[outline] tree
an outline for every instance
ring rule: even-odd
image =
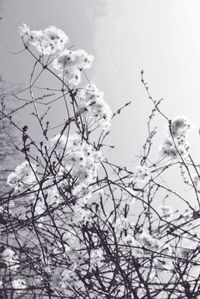
[[[147,121],[148,135],[143,147],[139,164],[132,170],[109,161],[104,155],[105,141],[110,129],[112,119],[117,116],[128,103],[113,114],[104,99],[103,95],[93,83],[89,82],[84,88],[80,86],[81,79],[93,61],[93,57],[82,50],[73,50],[66,47],[69,39],[63,31],[52,26],[44,30],[31,30],[26,24],[19,28],[25,50],[33,57],[34,65],[27,88],[15,94],[15,98],[23,102],[16,111],[32,107],[32,114],[38,127],[38,138],[33,138],[30,126],[26,124],[21,127],[12,119],[16,109],[9,113],[2,110],[2,117],[10,122],[21,134],[22,144],[15,147],[24,155],[24,160],[8,176],[7,180],[10,190],[1,197],[1,278],[1,290],[6,298],[91,298],[95,299],[126,298],[140,299],[145,298],[196,298],[200,295],[199,282],[199,201],[200,183],[199,166],[191,156],[187,136],[191,125],[186,117],[180,116],[171,121],[160,109],[161,102],[153,99],[141,72],[141,79],[149,99],[152,103],[152,111]],[[164,118],[168,126],[168,134],[160,149],[159,159],[152,161],[151,154],[156,131],[152,123],[158,113]],[[188,199],[169,188],[162,176],[178,167],[184,184],[191,188],[193,200]],[[55,126],[49,116],[52,107],[59,104],[61,100],[66,111],[66,119]],[[56,86],[45,88],[39,86],[41,77],[48,73],[56,82]],[[169,198],[177,199],[184,204],[185,211],[177,211],[167,204]],[[158,206],[154,203],[159,199],[163,204]]]
[[[15,106],[13,102],[16,98],[11,95],[17,92],[17,88],[9,84],[4,81],[3,77],[0,76],[0,101],[1,105],[0,110],[0,120],[1,118],[0,127],[0,195],[4,194],[5,192],[9,190],[9,186],[6,183],[7,177],[10,172],[13,171],[17,164],[21,161],[22,157],[20,154],[20,152],[16,153],[16,145],[20,142],[19,139],[20,138],[17,133],[17,131],[10,123],[9,117],[4,117],[4,113],[8,116],[12,114],[15,110]],[[16,159],[18,160],[16,163]]]

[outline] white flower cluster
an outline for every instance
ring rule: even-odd
[[[82,285],[82,284],[77,273],[77,265],[73,264],[70,266],[60,267],[58,266],[52,271],[51,276],[51,283],[53,286],[55,290],[57,290],[65,296],[65,298],[71,298],[72,295],[73,297],[73,289],[77,287],[77,289],[78,287],[80,292]]]
[[[99,268],[105,265],[105,259],[103,249],[99,247],[95,247],[88,251],[85,247],[81,247],[80,241],[77,235],[75,237],[73,232],[72,238],[69,233],[66,241],[70,245],[65,245],[65,253],[61,253],[65,256],[66,265],[58,266],[57,267],[51,266],[49,270],[50,275],[50,279],[55,289],[60,288],[65,295],[69,295],[68,291],[75,286],[81,286],[81,282],[78,276],[78,272],[81,275],[89,271],[93,271],[97,267]]]
[[[104,100],[103,95],[104,97],[103,92],[100,92],[97,87],[93,84],[89,84],[82,89],[78,91],[78,96],[80,103],[79,109],[83,114],[84,115],[83,119],[86,124],[90,130],[95,129],[93,128],[100,127],[106,129],[104,130],[109,130],[111,124],[112,112],[110,108]]]
[[[85,140],[81,140],[81,136],[77,134],[70,135],[68,139],[65,135],[59,135],[59,134],[50,140],[50,146],[54,153],[53,157],[58,161],[62,158],[62,168],[59,164],[60,170],[59,175],[64,175],[66,174],[74,179],[74,186],[83,186],[81,187],[88,186],[93,182],[97,176],[97,173],[100,161],[102,160],[101,151],[96,151],[92,145],[88,144]]]
[[[19,259],[15,252],[10,248],[9,247],[5,249],[4,250],[1,254],[1,257],[3,261],[9,268],[10,271],[17,271],[17,270],[19,267]]]
[[[65,83],[70,85],[75,86],[79,84],[81,80],[81,71],[85,70],[90,68],[93,61],[94,61],[94,56],[87,54],[85,50],[80,49],[72,51],[67,49],[64,49],[67,44],[69,40],[68,36],[60,29],[56,28],[55,26],[51,26],[43,30],[32,30],[25,24],[19,27],[19,33],[23,40],[25,46],[27,47],[30,45],[34,46],[38,51],[44,55],[51,55],[56,54],[53,60],[52,65],[59,75],[65,82]]]
[[[82,49],[72,50],[67,49],[66,46],[69,40],[67,36],[62,30],[55,27],[56,26],[51,26],[43,30],[32,30],[25,24],[19,27],[19,33],[26,47],[30,45],[34,46],[38,51],[44,55],[50,55],[54,54],[53,58],[50,63],[54,69],[66,84],[72,87],[78,85],[81,80],[81,72],[90,68],[95,58]],[[101,93],[94,84],[89,84],[84,89],[80,89],[77,95],[79,102],[80,102],[77,109],[82,115],[84,124],[86,125],[89,131],[99,127],[108,131],[111,124],[112,112],[110,108],[104,100],[102,91]]]
[[[156,251],[156,252],[160,250],[161,249],[161,245],[160,241],[156,239],[144,230],[139,236],[138,239],[139,243],[145,248],[145,253],[147,254],[151,254],[152,251]]]
[[[61,284],[61,288],[65,288],[69,285],[74,283],[74,282],[78,280],[78,277],[74,270],[66,269],[62,272],[61,276],[62,280]]]
[[[186,117],[182,116],[178,116],[180,117],[176,117],[174,120],[173,119],[169,125],[170,136],[166,138],[166,139],[162,145],[160,146],[160,150],[163,156],[168,157],[172,159],[176,159],[177,158],[181,155],[182,156],[186,156],[189,146],[186,139],[186,135],[191,125],[189,121]]]
[[[16,167],[15,171],[9,174],[7,180],[8,185],[12,187],[14,192],[21,193],[21,196],[13,206],[10,205],[10,212],[14,215],[23,218],[25,214],[30,209],[31,205],[34,207],[34,214],[40,216],[40,220],[44,220],[43,215],[48,208],[60,205],[65,197],[76,198],[76,202],[73,203],[73,208],[65,211],[68,216],[69,223],[78,226],[91,221],[91,211],[87,208],[92,204],[91,197],[91,184],[94,183],[97,177],[99,165],[102,158],[101,151],[97,151],[92,145],[83,140],[79,134],[73,134],[67,137],[59,134],[49,140],[49,150],[50,164],[56,176],[52,175],[50,169],[48,174],[43,177],[41,171],[35,164],[25,161]],[[24,196],[27,190],[31,192]],[[38,184],[42,179],[42,185]]]
[[[148,182],[151,177],[151,169],[148,167],[144,165],[137,165],[133,173],[129,179],[129,184],[133,184],[134,185],[138,188],[144,187],[144,185]],[[133,189],[132,192],[133,196],[137,194],[138,193],[133,192]],[[130,192],[131,192],[130,188],[126,190],[130,190]]]
[[[32,186],[36,183],[36,172],[37,166],[34,164],[27,161],[25,161],[23,162],[15,168],[15,171],[9,174],[7,180],[7,184],[14,189],[15,192],[19,192],[20,193],[26,190]]]
[[[177,145],[175,146],[173,141],[170,139],[168,137],[160,147],[161,154],[166,157],[168,157],[172,159],[175,159],[179,157],[179,153],[182,156],[186,156],[187,151],[186,150],[184,145],[182,144]]]
[[[94,61],[94,56],[90,55],[85,51],[81,49],[76,50],[72,51],[66,49],[60,53],[59,54],[55,59],[53,62],[53,67],[57,70],[59,71],[59,75],[64,78],[65,81],[69,84],[75,85],[75,86],[79,84],[81,80],[81,71],[85,70],[90,68],[93,61]]]
[[[186,133],[191,126],[189,119],[183,116],[178,116],[172,121],[171,126],[171,134],[172,134],[174,138],[180,139],[181,138],[185,138]]]
[[[23,25],[19,27],[19,33],[23,40],[25,45],[27,46],[30,44],[34,46],[37,50],[45,55],[48,55],[53,54],[58,51],[61,51],[68,42],[69,40],[67,36],[62,30],[55,27],[56,26],[51,26],[43,30],[30,30],[30,28],[25,24],[23,24]]]
[[[103,251],[100,247],[99,249],[92,249],[90,253],[90,257],[89,262],[91,268],[95,268],[96,266],[101,267],[101,266],[103,263],[104,258],[103,255]]]
[[[193,176],[193,182],[198,192],[200,192],[200,176],[196,174],[196,175]]]
[[[14,279],[12,282],[12,288],[16,290],[16,293],[21,294],[19,293],[23,292],[23,290],[27,288],[27,285],[25,280],[24,279],[20,279],[20,278],[18,279]]]
[[[92,216],[91,212],[87,207],[76,204],[77,205],[73,206],[73,210],[68,217],[68,219],[71,223],[72,224],[77,226],[80,225],[85,224],[91,221],[92,220],[91,216]]]

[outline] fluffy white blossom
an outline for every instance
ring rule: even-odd
[[[85,69],[86,69],[90,68],[93,61],[94,61],[94,57],[93,56],[88,54],[85,50],[80,49],[72,51],[65,49],[67,50],[65,50],[59,54],[53,62],[53,67],[57,70],[61,71],[66,70],[69,68],[75,68],[81,71]]]
[[[191,126],[189,119],[183,116],[179,116],[172,120],[171,125],[171,133],[173,136],[174,137],[178,139],[182,137],[185,137],[185,135],[188,130]]]
[[[138,165],[135,170],[134,173],[134,177],[136,181],[146,181],[148,178],[150,174],[150,169],[144,165],[142,166],[143,165]]]
[[[76,68],[71,67],[66,69],[65,69],[61,72],[59,73],[62,78],[66,83],[70,85],[77,86],[81,81],[81,72],[80,70]]]
[[[110,108],[103,98],[103,93],[99,91],[95,84],[89,84],[79,91],[77,95],[79,99],[80,103],[79,111],[81,111],[84,117],[84,121],[88,127],[89,129],[93,129],[97,127],[103,128],[107,130],[109,130],[111,123],[111,119],[113,114]]]
[[[71,217],[71,223],[73,223],[75,225],[80,225],[85,224],[92,221],[92,214],[90,210],[79,205],[80,204],[75,204],[77,205],[73,206],[73,210],[70,216],[69,215],[69,220]]]
[[[42,197],[38,197],[36,201],[35,209],[34,210],[37,215],[39,215],[43,213],[44,213],[44,212],[46,209],[45,202],[43,198]]]
[[[12,285],[13,289],[14,289],[19,293],[23,291],[23,290],[27,288],[27,285],[25,280],[23,279],[16,279],[12,281]]]
[[[97,176],[98,167],[101,160],[102,159],[101,152],[94,149],[94,147],[86,142],[85,140],[81,140],[81,136],[77,134],[73,134],[75,135],[70,135],[68,139],[63,135],[62,136],[58,135],[56,136],[50,141],[50,145],[53,150],[54,154],[53,156],[58,158],[62,158],[62,167],[60,170],[60,175],[68,174],[68,176],[74,178],[75,187],[79,185],[87,186],[94,181]]]
[[[180,157],[180,155],[184,157],[188,156],[187,155],[187,150],[189,149],[189,145],[187,141],[187,132],[191,127],[190,121],[186,117],[182,116],[178,116],[174,120],[173,119],[169,125],[168,130],[170,129],[169,135],[160,147],[160,151],[163,156],[173,159],[176,159]]]
[[[102,100],[104,96],[103,92],[98,90],[97,86],[93,83],[86,85],[84,88],[79,90],[78,95],[79,99],[86,103],[90,103],[94,101]]]
[[[6,248],[1,254],[2,259],[8,267],[9,267],[10,271],[17,271],[17,270],[19,267],[19,259],[15,252],[10,248]]]
[[[30,44],[34,46],[37,50],[45,55],[48,55],[56,53],[55,52],[63,50],[63,49],[68,42],[69,40],[67,36],[62,30],[55,27],[56,26],[51,26],[43,30],[30,30],[30,28],[25,24],[23,24],[23,25],[19,27],[19,33],[27,47]]]
[[[101,267],[101,266],[103,263],[104,256],[103,258],[103,252],[101,248],[97,249],[92,249],[90,252],[90,260],[89,258],[90,267],[95,268],[96,266]]]
[[[61,196],[58,190],[57,186],[54,185],[54,186],[49,187],[47,191],[47,195],[46,200],[49,206],[50,205],[59,204],[61,201]]]
[[[19,28],[19,33],[23,40],[26,46],[29,43],[31,39],[30,35],[31,37],[31,31],[29,27],[25,24],[22,24]]]
[[[50,150],[53,150],[54,154],[58,157],[60,158],[63,156],[64,156],[72,150],[74,150],[79,149],[81,145],[81,140],[80,135],[76,134],[73,134],[68,137],[63,134],[57,134],[57,135],[50,139],[49,143],[50,147]]]
[[[58,71],[60,76],[63,78],[66,83],[72,85],[76,86],[80,83],[81,79],[81,72],[82,70],[90,68],[92,63],[94,59],[95,58],[84,51],[84,50],[80,49],[72,51],[66,49],[66,50],[62,51],[54,60],[52,64],[54,68]]]
[[[200,191],[200,176],[198,175],[194,175],[193,178],[194,185],[195,185],[197,190]]]
[[[147,251],[146,254],[151,253],[151,251],[156,251],[156,252],[160,250],[161,249],[161,245],[160,241],[151,236],[150,234],[145,231],[144,231],[138,236],[138,240],[141,245],[144,246]],[[149,249],[149,253],[148,251]]]
[[[187,154],[187,145],[184,145],[184,143],[178,144],[175,146],[172,140],[168,138],[167,138],[160,147],[160,151],[163,156],[166,157],[173,159],[175,159],[179,158],[179,155],[183,156],[184,158]]]
[[[26,189],[36,183],[36,174],[37,166],[34,164],[27,161],[25,161],[19,165],[15,168],[15,171],[9,174],[7,180],[7,184],[11,187],[15,189],[13,190],[20,192]]]
[[[139,188],[141,188],[148,182],[150,178],[151,172],[150,168],[144,165],[138,165],[137,167],[136,165],[133,175],[129,178],[129,182],[135,185]],[[134,192],[133,193],[134,195]]]
[[[72,268],[72,270],[68,269],[66,269],[62,272],[61,277],[61,288],[66,288],[70,285],[71,287],[78,279],[78,277],[76,273]]]

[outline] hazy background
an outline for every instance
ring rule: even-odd
[[[87,73],[89,78],[104,92],[106,100],[114,112],[127,101],[133,101],[132,105],[125,110],[120,117],[113,121],[112,130],[108,142],[115,145],[116,149],[111,154],[112,160],[120,164],[127,164],[131,167],[136,155],[140,150],[146,135],[146,119],[152,106],[147,99],[145,91],[140,81],[140,70],[145,70],[145,78],[149,83],[154,99],[164,98],[163,109],[170,118],[180,115],[188,116],[196,126],[191,138],[198,156],[200,142],[198,132],[200,121],[199,111],[200,101],[200,0],[194,0],[63,0],[2,0],[0,8],[3,18],[0,23],[0,34],[1,38],[0,49],[0,58],[1,72],[7,82],[24,84],[28,79],[34,62],[27,54],[23,53],[18,55],[11,53],[22,49],[22,44],[17,32],[18,28],[22,23],[26,23],[33,29],[43,29],[50,25],[54,25],[64,30],[70,38],[70,45],[84,49],[95,56],[95,61],[91,70]],[[159,117],[156,124],[160,127],[159,137],[161,142],[165,136],[165,122]],[[62,111],[57,111],[58,117],[63,118]],[[154,149],[157,151],[158,143]],[[24,115],[25,121],[28,116]]]

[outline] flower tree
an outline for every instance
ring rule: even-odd
[[[44,30],[32,30],[25,24],[18,29],[25,49],[33,58],[34,64],[30,77],[28,87],[12,95],[20,105],[10,112],[6,112],[6,97],[3,98],[4,108],[1,112],[1,120],[5,119],[21,134],[21,144],[15,144],[15,149],[23,154],[24,159],[7,178],[7,184],[11,189],[1,197],[0,216],[0,229],[1,233],[0,248],[0,298],[60,298],[105,299],[118,298],[151,299],[200,298],[199,229],[200,221],[199,202],[200,183],[199,166],[191,156],[187,138],[191,126],[189,120],[181,115],[172,121],[160,110],[160,101],[153,100],[142,74],[142,82],[153,107],[148,120],[148,135],[143,147],[138,164],[132,169],[114,163],[106,158],[104,151],[104,141],[110,131],[111,121],[128,103],[114,113],[105,101],[103,93],[99,91],[96,85],[88,81],[84,88],[81,84],[81,78],[87,78],[85,71],[90,68],[94,60],[93,56],[80,49],[74,49],[67,47],[69,39],[63,31],[52,26]],[[161,115],[167,123],[168,132],[155,161],[151,159],[152,146],[156,130],[151,124],[156,115]],[[180,194],[169,187],[163,176],[175,168],[180,169],[180,176],[183,180],[183,185],[190,187],[190,196]],[[28,124],[21,126],[17,124],[14,117],[17,111],[24,111],[28,107],[37,124],[38,138],[34,138]],[[54,126],[48,117],[51,107],[60,104],[66,115],[64,122]],[[40,78],[47,73],[56,83],[57,88],[40,86]],[[173,208],[173,201],[179,202],[182,208],[178,211]],[[154,204],[159,200],[160,205]]]

